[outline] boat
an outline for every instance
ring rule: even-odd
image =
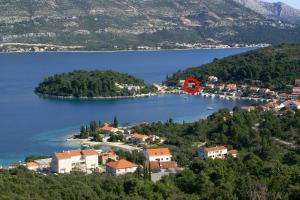
[[[212,107],[207,107],[208,110],[214,110],[214,108]]]

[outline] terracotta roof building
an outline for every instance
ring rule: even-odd
[[[227,84],[226,87],[227,90],[232,91],[236,91],[237,89],[237,85],[235,84]]]
[[[95,169],[98,168],[98,154],[95,149],[90,149],[88,150],[75,150],[67,151],[60,153],[55,153],[52,159],[51,164],[51,169],[53,172],[60,173],[67,173],[71,172],[74,168],[87,172],[90,172]]]
[[[115,175],[120,175],[130,173],[134,173],[136,170],[138,166],[137,164],[130,162],[126,160],[118,160],[120,161],[108,162],[106,165],[106,172]]]
[[[107,152],[105,152],[99,153],[99,159],[102,164],[106,164],[108,160],[108,159],[115,160],[115,162],[118,158],[117,154],[115,152],[111,151]]]
[[[167,148],[159,148],[155,149],[147,149],[144,153],[145,159],[151,161],[158,161],[162,162],[167,161],[171,161],[172,156],[169,149]]]
[[[131,134],[130,141],[131,142],[135,144],[139,144],[145,142],[148,137],[148,136],[141,134],[136,133],[132,135]]]
[[[256,107],[254,106],[244,106],[240,107],[240,110],[243,111],[250,112],[256,110]]]
[[[294,87],[292,93],[294,95],[300,95],[300,87],[298,86],[299,87]]]
[[[113,127],[108,123],[104,123],[103,127],[96,129],[99,131],[108,132],[112,132],[114,128],[115,127]]]
[[[289,94],[285,93],[282,93],[278,95],[279,99],[281,100],[285,100],[289,98]]]
[[[157,161],[145,161],[145,163],[144,164],[146,168],[149,168],[150,165],[150,169],[176,169],[177,167],[177,163],[174,161],[167,161],[163,162]]]
[[[207,158],[216,159],[216,158],[221,159],[225,159],[225,158],[227,154],[227,148],[224,146],[214,146],[216,147],[205,148],[200,150],[199,152],[199,156],[203,158]]]
[[[238,150],[234,149],[228,151],[228,155],[233,157],[236,158],[238,154]]]
[[[36,171],[40,168],[39,167],[38,163],[34,162],[27,162],[25,165],[28,170]]]

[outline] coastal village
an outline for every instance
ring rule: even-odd
[[[273,89],[257,86],[261,85],[261,81],[255,80],[250,84],[223,83],[219,82],[218,77],[214,76],[209,76],[204,86],[201,86],[201,89],[193,95],[200,95],[204,97],[218,98],[230,100],[248,100],[256,102],[263,104],[265,108],[269,110],[272,109],[278,111],[284,108],[293,110],[294,109],[300,109],[300,78],[295,80],[293,85],[286,85],[286,92],[282,92],[271,90]],[[184,94],[183,87],[185,80],[179,80],[179,81],[176,87],[162,87],[158,89],[164,93]],[[248,111],[255,109],[253,106],[245,106],[240,109]],[[196,83],[192,82],[188,82],[187,85],[188,88],[194,88]]]
[[[184,167],[180,167],[172,157],[172,152],[168,147],[164,147],[164,139],[154,134],[147,134],[137,133],[132,130],[130,126],[120,127],[110,123],[99,124],[94,127],[102,136],[98,142],[94,137],[88,137],[84,139],[75,137],[68,140],[79,142],[83,148],[54,153],[51,157],[33,160],[23,163],[19,163],[11,168],[19,166],[23,166],[30,170],[45,174],[54,173],[54,174],[69,173],[72,171],[80,171],[89,174],[93,172],[106,173],[117,176],[129,173],[137,173],[143,176],[142,171],[148,170],[152,181],[159,181],[161,177],[184,169]],[[233,83],[219,83],[218,78],[214,76],[209,76],[207,82],[196,95],[201,95],[207,97],[216,97],[230,99],[246,99],[258,101],[262,103],[262,107],[266,110],[273,110],[278,113],[300,109],[300,79],[296,79],[294,85],[289,86],[292,91],[285,93],[279,93],[268,88],[261,88],[254,85],[240,85]],[[229,149],[224,146],[214,146],[206,147],[206,143],[203,143],[198,151],[198,157],[204,159],[221,159],[234,158],[238,157],[238,149]],[[114,148],[124,150],[130,152],[136,151],[143,154],[143,163],[135,163],[122,158],[113,150]],[[176,89],[172,89],[172,93],[181,94],[181,89],[185,80],[180,80]],[[240,111],[250,112],[256,109],[258,106],[241,106]],[[96,146],[110,146],[109,150],[104,150]],[[188,87],[194,87],[194,83],[188,83]],[[88,129],[84,127],[81,133]],[[249,96],[243,97],[246,92]]]
[[[146,176],[142,172],[146,170],[150,175],[151,180],[155,182],[161,179],[163,176],[183,170],[185,167],[180,167],[174,159],[171,150],[163,145],[164,139],[156,135],[152,134],[146,135],[138,133],[131,133],[130,127],[113,127],[113,124],[105,123],[97,129],[106,135],[102,142],[95,142],[91,137],[87,139],[71,139],[84,142],[81,149],[70,150],[54,153],[51,157],[40,159],[36,159],[9,167],[12,168],[23,166],[29,170],[44,174],[60,174],[69,173],[73,171],[80,171],[89,174],[94,172],[103,173],[107,173],[116,176],[123,175],[129,173],[136,173],[142,176]],[[223,146],[204,147],[205,142],[198,152],[198,157],[204,159],[226,159],[229,157],[236,158],[239,152],[235,149],[227,149],[227,147]],[[135,151],[143,154],[143,163],[135,163],[119,157],[119,155],[111,148],[104,150],[100,148],[97,148],[97,144],[106,145],[123,149],[131,153]],[[123,136],[122,141],[114,142],[108,142],[109,138],[121,132]],[[156,148],[152,148],[151,146],[156,144]]]

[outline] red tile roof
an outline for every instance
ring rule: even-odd
[[[205,148],[205,151],[209,152],[212,151],[218,151],[228,149],[224,146],[217,146],[215,147]]]
[[[55,153],[55,157],[59,160],[65,159],[69,159],[74,156],[79,156],[83,155],[87,156],[92,155],[98,155],[98,154],[94,149],[90,149],[88,150],[75,150],[67,151],[60,153]]]
[[[233,149],[229,151],[228,150],[228,154],[233,155],[234,154],[238,154],[238,150],[234,149]]]
[[[169,149],[167,148],[160,148],[156,149],[147,149],[147,151],[146,151],[149,156],[165,155],[169,155],[171,154]]]
[[[108,158],[112,158],[117,156],[117,154],[115,152],[111,151],[109,152],[104,152],[97,154],[100,156],[98,157]]]
[[[294,87],[293,90],[294,92],[295,90],[298,91],[300,90],[300,87]]]
[[[105,131],[112,131],[113,127],[109,124],[107,123],[106,122],[102,128],[100,128],[100,130]]]
[[[56,153],[55,156],[58,160],[66,159],[70,159],[71,157],[70,153],[66,152],[61,152],[63,153]]]
[[[89,150],[83,150],[81,151],[82,155],[88,156],[97,155],[98,155],[98,152],[96,150],[92,149],[87,149]]]
[[[27,162],[26,165],[26,167],[38,167],[39,165],[35,162]]]
[[[163,162],[157,161],[150,161],[150,168],[153,169],[168,169],[177,168],[177,163],[173,161],[167,161]],[[145,163],[144,163],[146,168],[149,168],[149,161],[145,161]]]
[[[72,151],[68,151],[71,157],[72,156],[80,156],[81,154],[81,150],[70,150]]]
[[[290,96],[286,93],[282,93],[278,95],[281,97],[286,97]]]
[[[293,101],[293,105],[294,104],[298,106],[300,106],[300,101]]]
[[[148,136],[145,135],[136,133],[134,134],[130,137],[137,139],[142,139]]]
[[[128,168],[137,167],[138,165],[134,163],[130,162],[126,160],[121,160],[117,161],[109,162],[105,165],[107,166],[115,169],[121,169]]]

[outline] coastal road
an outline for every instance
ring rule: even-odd
[[[294,149],[297,148],[297,147],[298,146],[293,143],[285,141],[275,137],[272,137],[274,140],[280,144],[287,146]]]

